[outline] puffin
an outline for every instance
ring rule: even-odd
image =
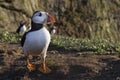
[[[26,61],[28,70],[30,71],[34,71],[36,69],[35,65],[30,63],[30,56],[29,58],[30,54],[32,56],[40,56],[41,60],[40,62],[40,66],[38,70],[42,72],[43,73],[50,73],[51,71],[51,69],[47,67],[46,62],[47,50],[49,46],[51,39],[50,33],[49,32],[46,27],[46,24],[54,24],[55,20],[55,18],[50,14],[44,11],[38,11],[34,12],[31,18],[31,29],[23,35],[22,39],[21,40],[21,44],[23,51],[23,52],[26,57]]]
[[[56,32],[56,27],[54,25],[50,30],[50,34],[55,34]]]
[[[27,29],[25,25],[25,22],[24,21],[20,21],[20,26],[17,28],[16,33],[20,34],[24,34],[25,33]]]

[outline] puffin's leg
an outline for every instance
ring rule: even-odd
[[[46,74],[51,72],[51,68],[50,70],[46,65],[45,61],[45,57],[43,57],[42,60],[41,67],[39,69],[41,72]]]
[[[29,70],[30,71],[34,71],[35,69],[35,65],[31,64],[30,65],[30,60],[28,55],[27,58],[27,67]]]

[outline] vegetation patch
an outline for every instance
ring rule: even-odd
[[[59,49],[61,48],[67,51],[75,51],[84,53],[85,52],[95,53],[97,54],[108,53],[106,54],[119,53],[120,51],[120,42],[111,42],[110,40],[102,39],[93,39],[89,40],[91,39],[86,39],[76,38],[64,36],[58,35],[52,35],[51,38],[52,36],[50,47],[54,47],[52,48],[60,50]],[[1,31],[0,34],[0,38],[1,36],[0,41],[2,43],[16,43],[20,42],[21,38],[21,35],[20,35],[16,33],[10,32],[4,31],[6,32]]]
[[[16,43],[20,41],[21,39],[21,35],[18,34],[14,32],[2,31],[0,31],[0,42],[3,43]]]
[[[71,37],[61,36],[55,35],[57,36],[54,36],[51,43],[55,45],[57,45],[61,47],[63,47],[67,50],[74,50],[80,52],[91,52],[99,54],[105,53],[109,53],[109,54],[113,53],[117,53],[120,52],[120,42],[111,42],[110,40],[102,39],[90,39],[92,40],[88,39],[75,38]]]

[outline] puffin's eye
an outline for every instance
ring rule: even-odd
[[[39,15],[40,16],[42,16],[41,12]]]

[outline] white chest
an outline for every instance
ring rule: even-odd
[[[27,30],[25,25],[23,25],[20,29],[20,33],[22,34]]]
[[[26,35],[26,39],[23,47],[25,55],[26,54],[40,54],[42,52],[43,54],[45,49],[46,51],[48,47],[50,42],[50,35],[46,28],[43,27],[42,29],[36,31],[30,32]]]
[[[56,30],[54,29],[50,32],[53,34],[57,33],[56,32]]]

